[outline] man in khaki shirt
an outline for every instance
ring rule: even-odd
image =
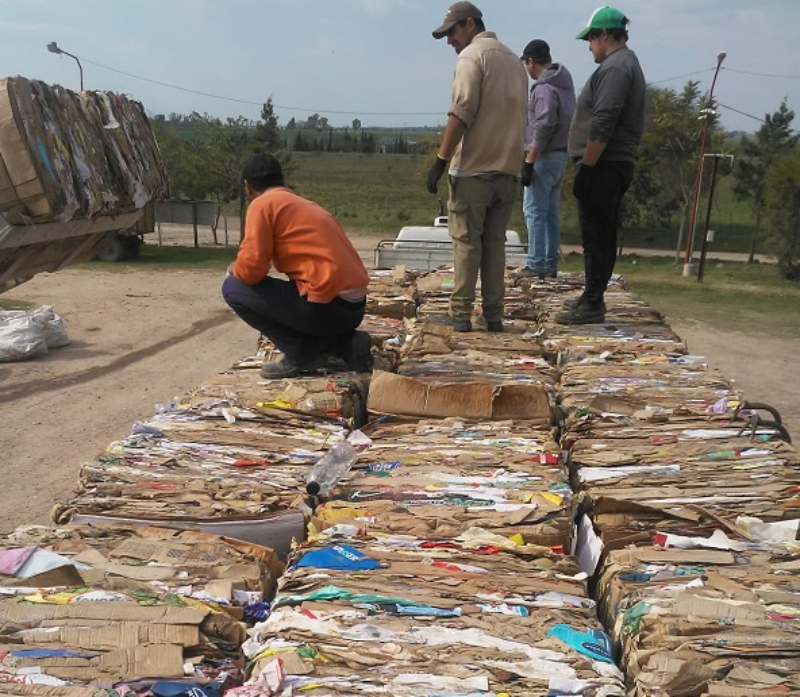
[[[527,75],[517,55],[499,41],[493,32],[486,31],[480,10],[470,2],[458,2],[449,8],[441,26],[432,33],[435,39],[446,38],[458,55],[452,89],[452,99],[442,143],[435,162],[427,176],[427,190],[433,194],[437,194],[439,180],[449,166],[448,225],[454,248],[454,288],[451,295],[449,315],[444,321],[458,331],[472,331],[471,318],[478,277],[480,273],[483,315],[489,331],[502,332],[506,228],[519,193],[519,174],[523,159],[527,101]]]

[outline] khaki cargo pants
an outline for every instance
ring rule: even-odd
[[[489,322],[503,319],[505,284],[504,278],[506,230],[514,206],[518,199],[519,187],[516,176],[508,174],[497,174],[468,177],[450,177],[450,195],[448,203],[448,230],[454,246],[454,286],[450,301],[450,315],[457,321],[470,320],[476,293],[477,278],[480,273],[483,317]]]

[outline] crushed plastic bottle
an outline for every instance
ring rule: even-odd
[[[328,494],[351,468],[358,456],[358,448],[348,439],[339,442],[326,452],[309,471],[306,477],[306,492],[312,496],[318,496]]]

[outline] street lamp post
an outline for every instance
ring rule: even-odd
[[[80,75],[80,90],[84,91],[83,73],[83,69],[78,57],[60,48],[55,41],[53,41],[47,44],[47,48],[50,53],[67,55],[75,60],[78,66]]]
[[[692,258],[694,239],[694,235],[699,198],[699,192],[703,169],[703,165],[709,127],[713,112],[712,108],[713,102],[713,92],[721,66],[727,54],[723,50],[717,54],[717,63],[708,96],[708,103],[707,108],[703,110],[705,119],[702,136],[697,176],[695,182],[693,203],[690,221],[687,236],[687,243],[685,257],[684,276],[689,271]]]
[[[733,155],[715,153],[715,154],[706,155],[706,157],[714,157],[714,162],[711,177],[710,189],[703,237],[697,275],[697,281],[702,283],[704,275],[704,269],[706,260],[709,238],[709,228],[718,167],[718,163],[721,158],[728,158],[732,164],[734,160]]]

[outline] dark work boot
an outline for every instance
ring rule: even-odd
[[[560,324],[596,324],[603,323],[605,319],[606,306],[602,300],[597,303],[592,303],[582,296],[571,309],[566,309],[555,317],[556,322]]]
[[[580,296],[568,299],[563,302],[562,307],[563,310],[571,310],[584,299],[584,295],[580,295]]]
[[[370,334],[364,331],[355,331],[347,344],[343,358],[349,370],[356,372],[367,372],[372,370],[374,360],[371,352],[372,342],[372,338]]]
[[[502,320],[487,320],[486,325],[487,331],[491,333],[500,333],[504,332],[504,326]]]
[[[546,275],[544,271],[536,271],[526,266],[512,273],[511,277],[513,281],[528,280],[544,280]]]
[[[327,365],[327,358],[321,355],[301,364],[295,364],[284,356],[281,360],[267,363],[263,365],[260,371],[260,377],[267,379],[280,379],[294,377],[298,375],[315,373]]]

